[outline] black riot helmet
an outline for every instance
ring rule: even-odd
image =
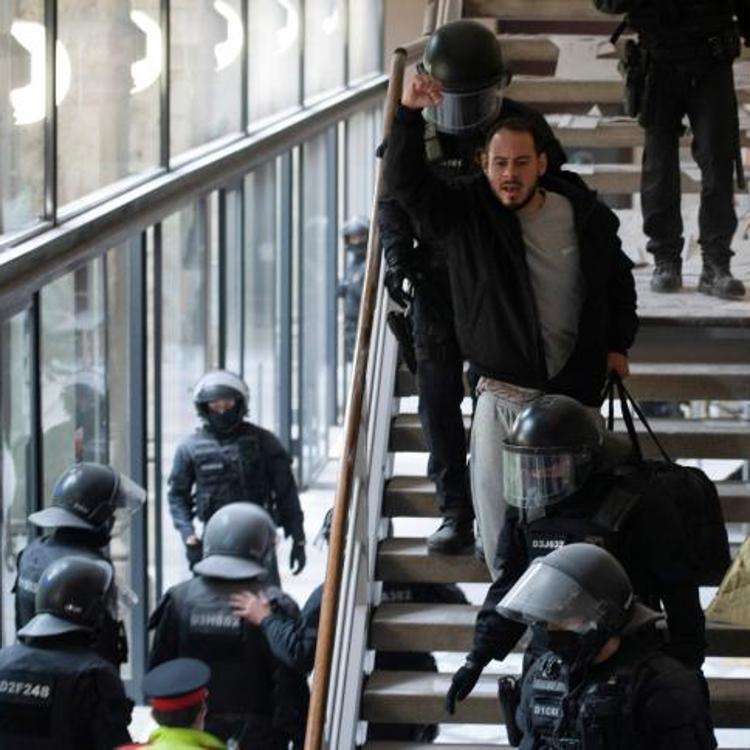
[[[114,592],[112,567],[106,562],[78,556],[66,556],[54,561],[44,570],[38,584],[35,603],[35,616],[18,632],[18,636],[33,637],[49,637],[77,631],[94,632],[101,626],[107,612],[115,606],[116,598]]]
[[[71,528],[89,531],[112,531],[116,520],[125,521],[142,506],[146,498],[146,491],[130,479],[107,465],[90,462],[79,462],[70,467],[60,475],[55,483],[52,494],[52,505],[29,516],[29,522],[44,528]]]
[[[418,67],[419,71],[430,75],[442,84],[443,100],[438,106],[424,108],[424,117],[435,125],[439,131],[454,134],[486,127],[499,115],[502,103],[502,90],[510,80],[510,75],[503,62],[500,44],[493,32],[478,22],[470,20],[457,20],[440,27],[431,36],[426,45],[422,62]]]
[[[207,522],[203,537],[203,559],[194,566],[194,571],[202,576],[233,580],[263,577],[268,573],[263,562],[275,542],[276,528],[269,514],[259,506],[249,502],[238,502],[223,506]]]
[[[350,238],[367,236],[369,232],[369,221],[366,217],[360,216],[353,216],[345,222],[340,231],[342,237],[347,243]]]
[[[631,583],[625,570],[615,557],[602,548],[591,544],[577,543],[558,548],[544,557],[536,558],[526,571],[496,607],[497,612],[510,619],[528,624],[572,632],[584,637],[596,634],[599,647],[614,635],[631,633],[664,616],[637,602],[634,596]]]
[[[250,396],[249,389],[240,376],[225,370],[216,370],[205,373],[195,386],[193,399],[198,415],[219,433],[231,432],[241,423],[243,418],[248,412]],[[228,411],[221,413],[212,412],[209,406],[211,402],[230,399],[235,401],[234,407]]]
[[[534,401],[518,415],[509,434],[503,442],[503,495],[507,503],[532,512],[538,511],[549,505],[559,502],[580,489],[592,474],[604,441],[603,433],[596,416],[576,400],[563,395],[545,395]]]

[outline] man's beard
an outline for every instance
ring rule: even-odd
[[[509,210],[516,212],[527,206],[533,199],[536,195],[539,189],[539,180],[537,179],[524,199],[520,203],[506,206]],[[517,181],[516,183],[504,183],[505,185],[510,184],[518,185]],[[503,185],[500,186],[502,191]]]

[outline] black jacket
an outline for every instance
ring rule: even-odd
[[[665,650],[691,668],[697,668],[702,664],[705,650],[705,622],[693,569],[687,556],[688,546],[679,518],[674,518],[674,506],[646,493],[639,498],[626,517],[609,550],[623,565],[632,581],[634,591],[645,604],[665,610],[670,640]],[[471,659],[483,664],[492,659],[502,660],[511,651],[526,629],[523,624],[507,619],[496,612],[495,607],[526,570],[531,561],[529,550],[535,546],[532,534],[542,525],[559,537],[539,552],[545,553],[562,543],[592,541],[580,536],[575,527],[575,519],[590,519],[612,497],[622,479],[607,473],[595,477],[573,496],[547,509],[547,518],[529,525],[522,522],[516,508],[509,508],[499,537],[496,561],[502,572],[491,586],[476,621]]]
[[[45,638],[30,638],[27,643],[17,643],[0,650],[0,747],[4,750],[108,750],[131,741],[128,729],[133,704],[126,696],[122,683],[113,666],[84,645],[79,633]]]
[[[263,594],[279,609],[294,617],[298,616],[298,608],[292,599],[274,587],[268,587],[255,579],[230,581],[197,576],[169,589],[150,618],[149,628],[155,631],[149,662],[150,669],[170,659],[185,657],[203,659],[211,668],[206,729],[224,739],[237,735],[243,728],[248,746],[268,750],[283,738],[299,739],[304,733],[308,696],[307,685],[301,676],[274,658],[260,629],[235,615],[230,605],[231,594],[247,590]]]
[[[295,541],[304,541],[303,516],[288,454],[277,438],[270,432],[249,422],[244,422],[230,435],[216,433],[206,424],[180,443],[177,449],[169,479],[168,502],[175,527],[184,540],[193,533],[193,520],[196,516],[205,522],[221,507],[229,503],[243,501],[252,502],[265,508],[277,524],[283,527],[286,536],[292,536]]]
[[[710,750],[717,746],[701,679],[698,675],[662,653],[648,649],[638,637],[625,636],[614,656],[589,668],[581,682],[567,683],[565,671],[559,672],[560,659],[550,652],[542,655],[529,670],[523,680],[520,704],[516,714],[517,726],[525,734],[518,750],[532,750],[543,747],[562,747],[565,741],[576,747],[595,747],[610,750]],[[563,718],[557,719],[559,708]]]
[[[600,405],[608,352],[627,352],[637,331],[636,298],[631,262],[622,251],[618,233],[619,222],[613,212],[596,199],[596,194],[552,175],[543,179],[544,188],[564,195],[573,206],[586,294],[582,305],[576,345],[566,365],[553,379],[548,378],[540,328],[519,221],[514,213],[502,207],[486,180],[477,180],[465,187],[447,187],[431,173],[424,159],[422,144],[423,121],[420,112],[401,107],[397,114],[384,160],[387,189],[406,209],[421,228],[447,248],[452,298],[458,337],[463,353],[479,374],[525,387],[569,395],[588,405]]]
[[[604,13],[616,14],[627,13],[628,25],[639,33],[648,46],[665,46],[672,47],[685,45],[733,30],[733,17],[737,18],[741,35],[747,40],[750,36],[750,0],[594,0],[595,6]]]

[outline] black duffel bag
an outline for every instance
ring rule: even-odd
[[[647,480],[652,491],[648,494],[673,504],[683,523],[685,535],[689,542],[688,556],[695,570],[696,582],[703,586],[714,586],[720,583],[731,562],[727,532],[716,487],[707,475],[698,468],[682,466],[671,459],[657,438],[640,408],[617,375],[612,372],[608,386],[609,415],[608,426],[611,431],[614,426],[614,400],[619,397],[622,414],[633,449],[633,463],[619,468],[615,472],[636,470],[647,474]],[[662,456],[662,460],[644,460],[633,418],[634,412],[648,432]]]

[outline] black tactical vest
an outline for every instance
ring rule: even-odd
[[[113,667],[99,656],[84,648],[57,649],[37,648],[19,643],[0,650],[0,747],[9,750],[77,750],[94,747],[94,741],[90,734],[93,716],[80,716],[75,709],[74,699],[80,678],[88,672],[107,671],[114,673]]]
[[[212,668],[209,690],[207,727],[230,727],[230,732],[217,732],[226,737],[245,724],[254,728],[251,734],[258,743],[258,733],[264,735],[269,731],[275,716],[285,713],[278,703],[299,698],[290,689],[283,690],[283,694],[273,694],[274,672],[279,667],[271,653],[262,630],[235,616],[229,604],[230,594],[248,588],[248,581],[224,582],[197,577],[174,588],[171,593],[177,619],[179,655],[202,659]],[[275,600],[275,589],[263,589],[268,597]],[[249,588],[259,591],[261,587],[251,584]],[[298,682],[304,682],[304,677],[298,676]]]
[[[607,493],[605,501],[598,503],[592,501],[590,514],[579,513],[574,516],[565,514],[564,510],[553,510],[553,514],[523,524],[522,528],[529,562],[565,545],[583,542],[597,545],[605,549],[620,559],[621,553],[620,535],[623,526],[639,499],[639,495],[619,488],[613,488]]]
[[[272,503],[271,487],[261,443],[261,435],[245,423],[238,434],[220,438],[204,428],[186,442],[194,466],[195,474],[195,494],[196,516],[203,521],[208,520],[218,509],[230,503],[239,501],[252,502],[270,511]]]
[[[66,540],[55,535],[33,539],[19,555],[17,577],[13,590],[16,596],[16,628],[20,629],[35,615],[35,599],[38,583],[45,569],[53,562],[65,556],[75,555],[112,564],[110,559],[98,549]],[[126,661],[128,652],[127,641],[123,625],[117,618],[117,588],[113,585],[110,594],[111,599],[109,609],[105,614],[104,622],[93,646],[94,650],[113,665],[118,666]]]
[[[652,0],[648,2],[640,2],[627,14],[628,24],[639,33],[641,39],[647,47],[660,46],[677,47],[714,36],[733,31],[733,9],[731,0]]]
[[[590,749],[613,750],[634,748],[635,732],[632,715],[633,695],[636,684],[636,666],[625,667],[612,673],[607,680],[595,681],[576,689],[571,689],[568,666],[556,655],[548,651],[534,663],[525,679],[518,714],[518,722],[525,735],[521,748],[543,748],[551,750],[585,750]]]

